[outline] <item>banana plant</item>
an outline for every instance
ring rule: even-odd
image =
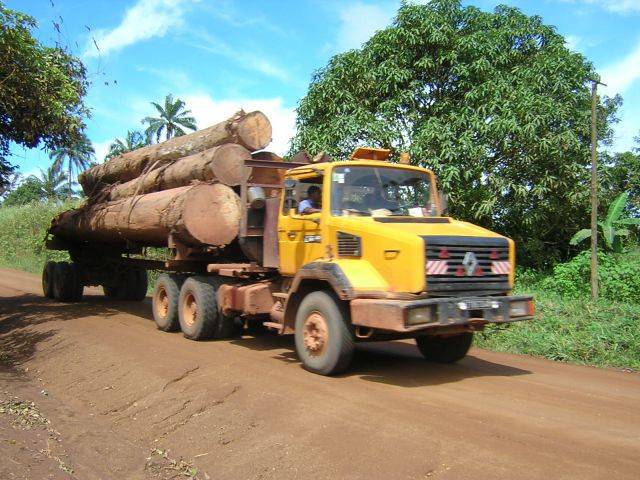
[[[605,241],[606,248],[619,254],[623,249],[622,242],[622,237],[629,236],[630,230],[624,225],[640,225],[640,218],[622,218],[628,198],[628,192],[624,192],[617,197],[610,206],[605,219],[598,222],[600,232]],[[574,234],[570,241],[570,245],[575,245],[591,237],[591,229],[583,229]]]

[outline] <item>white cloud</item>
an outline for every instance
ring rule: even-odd
[[[92,142],[95,152],[95,157],[96,161],[100,163],[104,161],[105,157],[109,150],[109,147],[114,140],[115,139],[110,139],[112,140],[108,140],[101,142]]]
[[[581,37],[574,35],[567,35],[565,38],[565,43],[568,49],[572,51],[577,51],[579,46],[580,45],[581,45],[583,40]]]
[[[622,93],[633,84],[640,79],[640,42],[638,42],[633,50],[625,57],[619,61],[604,68],[601,72],[601,78],[603,83],[608,84],[602,90],[611,96],[617,93]]]
[[[189,6],[200,0],[138,0],[133,6],[127,9],[120,24],[112,29],[97,30],[87,46],[83,55],[88,58],[110,53],[147,39],[164,36],[171,28],[182,25],[183,17]],[[94,40],[98,47],[94,45]]]
[[[236,62],[244,68],[258,72],[270,77],[275,78],[285,83],[295,83],[291,77],[288,69],[280,66],[272,61],[267,59],[261,54],[257,52],[253,53],[254,49],[250,47],[240,48],[236,48],[224,41],[216,37],[209,32],[203,30],[199,30],[194,32],[197,41],[188,40],[184,42],[193,47],[198,48],[207,52],[228,58]]]
[[[288,108],[283,105],[283,100],[279,97],[268,99],[230,99],[218,100],[205,93],[191,93],[178,95],[183,99],[195,118],[200,129],[205,128],[228,118],[242,108],[247,112],[255,110],[260,110],[268,117],[272,124],[273,140],[267,149],[283,156],[289,150],[289,142],[295,133],[295,112],[293,108]]]
[[[365,42],[377,31],[384,28],[389,25],[397,9],[397,2],[391,2],[384,5],[375,5],[359,1],[346,5],[338,11],[338,16],[340,23],[336,47],[339,51],[343,51],[360,47]]]
[[[597,6],[614,13],[619,13],[626,14],[636,12],[640,12],[640,0],[561,0],[566,3],[584,4]]]

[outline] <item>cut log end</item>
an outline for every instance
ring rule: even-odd
[[[226,144],[217,148],[210,163],[212,178],[225,185],[234,186],[240,185],[243,181],[247,181],[251,174],[251,169],[245,166],[245,161],[252,158],[250,152],[245,148],[236,144]]]
[[[238,125],[237,132],[240,143],[248,149],[252,151],[264,149],[272,140],[272,129],[271,124],[266,116],[261,111],[255,111],[246,115]]]
[[[230,187],[220,184],[206,185],[193,187],[185,200],[185,207],[182,213],[182,219],[184,228],[195,241],[202,244],[219,246],[229,244],[239,234],[240,218],[242,209],[240,200]],[[215,218],[215,222],[212,223],[211,217]]]

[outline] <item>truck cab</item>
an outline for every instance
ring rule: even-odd
[[[444,216],[434,174],[429,170],[404,163],[388,162],[389,150],[360,148],[348,160],[299,166],[286,172],[277,223],[280,274],[285,278],[286,297],[275,311],[283,332],[295,332],[300,341],[296,342],[298,353],[307,367],[320,373],[334,373],[333,369],[341,363],[337,357],[320,367],[318,358],[327,354],[324,349],[331,338],[351,335],[355,341],[415,338],[422,353],[428,358],[438,361],[456,361],[467,353],[474,331],[482,330],[487,324],[506,323],[534,318],[532,297],[510,296],[514,279],[515,250],[513,240],[475,225]],[[307,213],[300,208],[310,188],[321,190],[320,212]],[[303,305],[311,294],[319,295],[322,304],[336,303],[332,307]],[[345,329],[331,321],[329,311],[340,312]]]

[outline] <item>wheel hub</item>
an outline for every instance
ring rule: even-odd
[[[155,304],[156,311],[160,317],[164,318],[168,315],[169,307],[169,300],[167,292],[165,288],[161,287],[158,291]]]
[[[189,293],[186,297],[184,301],[183,310],[183,318],[185,322],[189,327],[193,326],[196,320],[197,316],[197,305],[195,297],[193,294]]]
[[[318,356],[323,353],[328,343],[328,329],[326,319],[318,312],[314,312],[309,315],[305,321],[303,329],[303,337],[306,350],[313,356]]]

